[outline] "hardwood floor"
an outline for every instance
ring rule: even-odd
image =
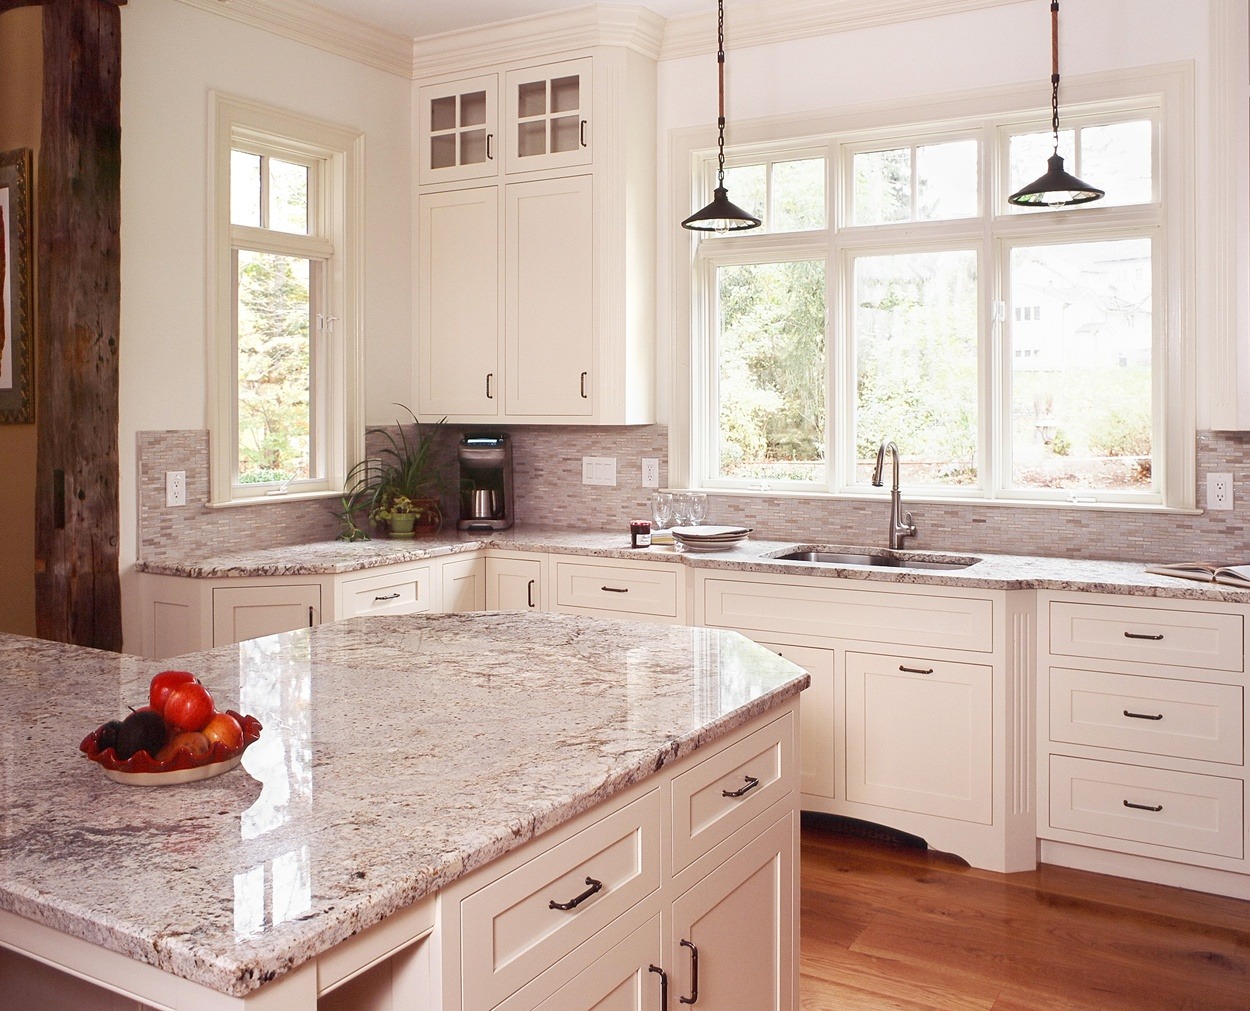
[[[827,818],[804,814],[802,838],[801,1004],[805,1011],[878,1008],[1018,1011],[1044,1009],[1250,1009],[1250,903],[1051,866],[1009,875],[971,869],[956,857],[841,833]]]

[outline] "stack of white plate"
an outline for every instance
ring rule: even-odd
[[[709,552],[726,550],[745,540],[751,529],[738,526],[709,526],[673,527],[671,532],[675,541],[689,551],[700,551]]]

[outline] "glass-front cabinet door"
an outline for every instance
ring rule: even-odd
[[[590,164],[592,151],[591,88],[591,58],[585,58],[508,72],[505,79],[506,171],[512,173]]]
[[[448,181],[495,176],[498,170],[497,109],[497,76],[486,76],[420,88],[419,96],[419,116],[418,153],[421,185],[428,185]]]

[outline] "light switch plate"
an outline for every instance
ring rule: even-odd
[[[582,457],[582,463],[583,467],[582,478],[583,485],[616,486],[616,458],[592,457]]]
[[[1231,473],[1223,472],[1219,473],[1207,473],[1207,509],[1212,510],[1223,510],[1227,511],[1233,509],[1233,477]]]
[[[166,471],[165,475],[166,495],[166,507],[186,506],[186,493],[186,476],[185,471]]]

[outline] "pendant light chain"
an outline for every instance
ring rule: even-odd
[[[1060,78],[1059,70],[1058,23],[1059,4],[1058,0],[1052,0],[1050,7],[1051,12],[1052,34],[1052,123],[1054,142],[1054,153],[1058,154],[1059,140],[1059,106],[1058,97]]]
[[[725,62],[724,39],[724,9],[723,0],[718,0],[718,97],[718,187],[724,187],[724,166],[725,158],[724,154],[725,106],[725,89],[724,80]]]

